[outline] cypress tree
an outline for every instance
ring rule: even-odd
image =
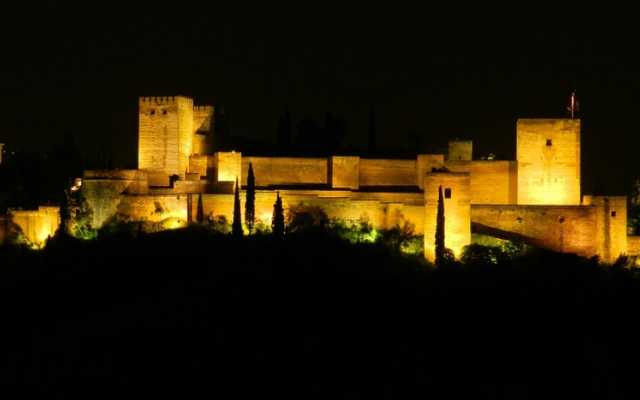
[[[438,191],[437,216],[436,224],[435,241],[435,264],[439,267],[443,265],[445,253],[445,227],[444,204],[443,193],[442,188],[440,185]]]
[[[274,204],[273,214],[272,221],[272,234],[277,237],[283,237],[285,232],[284,212],[282,202],[278,192],[277,191],[277,196],[276,201]]]
[[[203,204],[202,195],[200,192],[198,195],[197,211],[196,218],[196,222],[200,224],[204,223],[204,215]]]
[[[245,222],[250,233],[252,234],[255,223],[255,179],[254,174],[251,163],[249,163],[249,167],[247,179],[247,184],[245,206]]]
[[[233,220],[232,223],[232,235],[239,238],[243,236],[243,232],[242,228],[241,217],[240,193],[238,180],[236,177],[236,182],[234,196]]]

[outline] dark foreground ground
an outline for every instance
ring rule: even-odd
[[[608,270],[582,259],[551,254],[535,254],[506,265],[461,267],[436,272],[423,263],[391,254],[381,246],[348,244],[322,235],[294,236],[280,242],[259,236],[240,242],[194,230],[168,232],[132,240],[115,238],[86,243],[57,239],[44,252],[32,253],[10,248],[0,249],[0,283],[2,323],[0,380],[4,383],[31,383],[28,389],[86,398],[109,397],[114,393],[197,398],[218,394],[222,398],[325,398],[330,399],[417,398],[527,399],[560,396],[567,398],[634,398],[640,392],[637,383],[639,356],[636,323],[640,301],[640,280],[627,270]]]

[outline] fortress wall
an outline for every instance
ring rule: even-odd
[[[88,181],[108,181],[112,180],[124,183],[124,187],[120,193],[139,194],[143,194],[148,192],[149,184],[149,175],[147,172],[140,170],[85,170],[83,173],[83,186]]]
[[[417,173],[416,160],[371,159],[360,159],[360,171],[359,182],[361,187],[366,186],[416,186],[417,182],[416,180]]]
[[[330,159],[330,167],[329,171],[330,179],[330,187],[335,188],[348,189],[355,190],[359,189],[359,164],[360,158],[356,156],[332,156]]]
[[[235,182],[237,178],[239,182],[241,182],[243,173],[242,164],[242,156],[240,152],[230,151],[232,152],[218,152],[214,154],[213,159],[214,166],[213,169],[215,180],[217,182]]]
[[[445,162],[445,167],[454,172],[466,172],[470,173],[471,181],[471,204],[515,204],[517,196],[517,164],[513,161],[492,161],[478,160],[476,161],[449,161]]]
[[[517,155],[518,171],[517,204],[562,205],[580,205],[580,120],[562,119],[518,119],[517,124]]]
[[[640,256],[640,236],[627,236],[627,254],[631,256]]]
[[[87,202],[93,213],[92,218],[91,226],[96,229],[102,227],[105,222],[116,214],[119,205],[122,199],[127,196],[123,195],[131,181],[125,180],[103,179],[84,179],[82,187],[82,195],[86,198]]]
[[[123,196],[117,206],[116,212],[127,219],[137,221],[142,221],[159,222],[169,218],[176,218],[187,222],[187,204],[188,196],[184,194],[180,195],[143,195]]]
[[[207,177],[208,175],[207,171],[208,167],[208,156],[204,155],[190,155],[189,173],[197,173],[201,177]]]
[[[471,210],[471,221],[475,231],[483,233],[494,234],[499,237],[510,239],[519,239],[539,247],[561,252],[574,253],[583,256],[592,256],[597,253],[596,234],[597,230],[596,217],[596,207],[590,206],[545,206],[523,205],[472,205]]]
[[[46,207],[42,206],[35,210],[9,210],[9,216],[11,221],[19,227],[27,239],[38,248],[43,247],[47,239],[55,234],[59,227],[61,222],[60,215],[60,207]]]
[[[625,196],[593,196],[585,195],[583,199],[583,204],[595,207],[596,211],[596,234],[597,252],[603,261],[609,263],[613,263],[621,255],[627,253],[627,200]]]
[[[214,106],[194,106],[193,111],[193,128],[194,132],[193,137],[193,154],[207,155],[212,153],[213,149],[212,136],[212,131],[214,115]]]
[[[432,169],[436,168],[438,169],[444,166],[444,154],[417,154],[416,166],[417,174],[416,172],[417,184],[420,189],[424,189],[424,179],[427,173],[432,172]]]
[[[257,186],[262,187],[274,185],[324,185],[328,184],[328,161],[324,158],[305,158],[283,157],[242,157],[242,184],[246,185],[246,176],[250,162],[253,168]]]
[[[193,135],[192,153],[191,158],[194,155],[204,155],[208,154],[208,146],[207,135],[197,133]]]
[[[394,203],[385,203],[375,199],[355,199],[348,196],[336,197],[322,197],[322,191],[308,191],[304,193],[292,190],[279,191],[286,214],[291,207],[306,206],[313,206],[322,208],[327,214],[329,218],[334,218],[354,223],[364,220],[368,221],[375,229],[389,229],[396,225],[403,226],[406,221],[412,225],[416,234],[422,234],[424,217],[422,205],[417,205]],[[231,223],[233,216],[233,194],[202,194],[204,216],[215,216],[222,215]],[[276,191],[266,190],[257,190],[256,195],[256,219],[270,227],[274,204],[276,197]],[[193,195],[192,208],[192,215],[197,215],[197,195]],[[243,210],[242,217],[244,222],[244,208],[246,191],[241,191],[241,202]]]

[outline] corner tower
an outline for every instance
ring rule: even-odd
[[[579,205],[581,192],[580,157],[580,119],[518,119],[517,124],[517,204],[546,205]]]
[[[193,99],[176,95],[175,97],[139,97],[138,128],[138,168],[149,171],[184,177],[188,169],[189,157],[192,153],[194,126],[194,114]]]
[[[435,258],[435,237],[437,218],[437,206],[439,194],[439,187],[442,187],[444,203],[445,237],[445,247],[453,251],[455,257],[459,259],[465,246],[469,245],[471,241],[470,196],[470,173],[460,173],[443,171],[427,173],[424,179],[425,219],[424,228],[424,255],[427,260],[434,262]]]

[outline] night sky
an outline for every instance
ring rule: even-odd
[[[348,8],[345,4],[301,3],[298,7],[256,8],[247,5],[234,11],[212,1],[201,7],[190,2],[115,5],[87,2],[81,7],[51,3],[47,6],[28,5],[14,9],[4,9],[0,29],[3,44],[0,74],[3,122],[0,137],[10,148],[44,150],[71,132],[88,157],[107,150],[116,153],[117,167],[136,167],[136,109],[138,96],[183,94],[195,97],[197,103],[222,105],[232,116],[233,134],[275,142],[278,117],[288,104],[294,123],[306,116],[322,119],[327,111],[345,117],[349,123],[346,144],[365,149],[369,108],[376,107],[380,146],[408,146],[417,134],[433,149],[441,149],[449,138],[473,138],[476,157],[492,152],[504,158],[515,159],[515,122],[518,117],[564,117],[568,94],[575,88],[581,104],[583,155],[583,192],[625,194],[632,179],[640,174],[635,155],[640,147],[636,117],[640,85],[637,27],[619,18],[626,10],[615,10],[619,15],[608,15],[602,10],[590,16],[542,8],[538,11],[469,9],[461,4],[452,10],[418,9],[395,3]]]

